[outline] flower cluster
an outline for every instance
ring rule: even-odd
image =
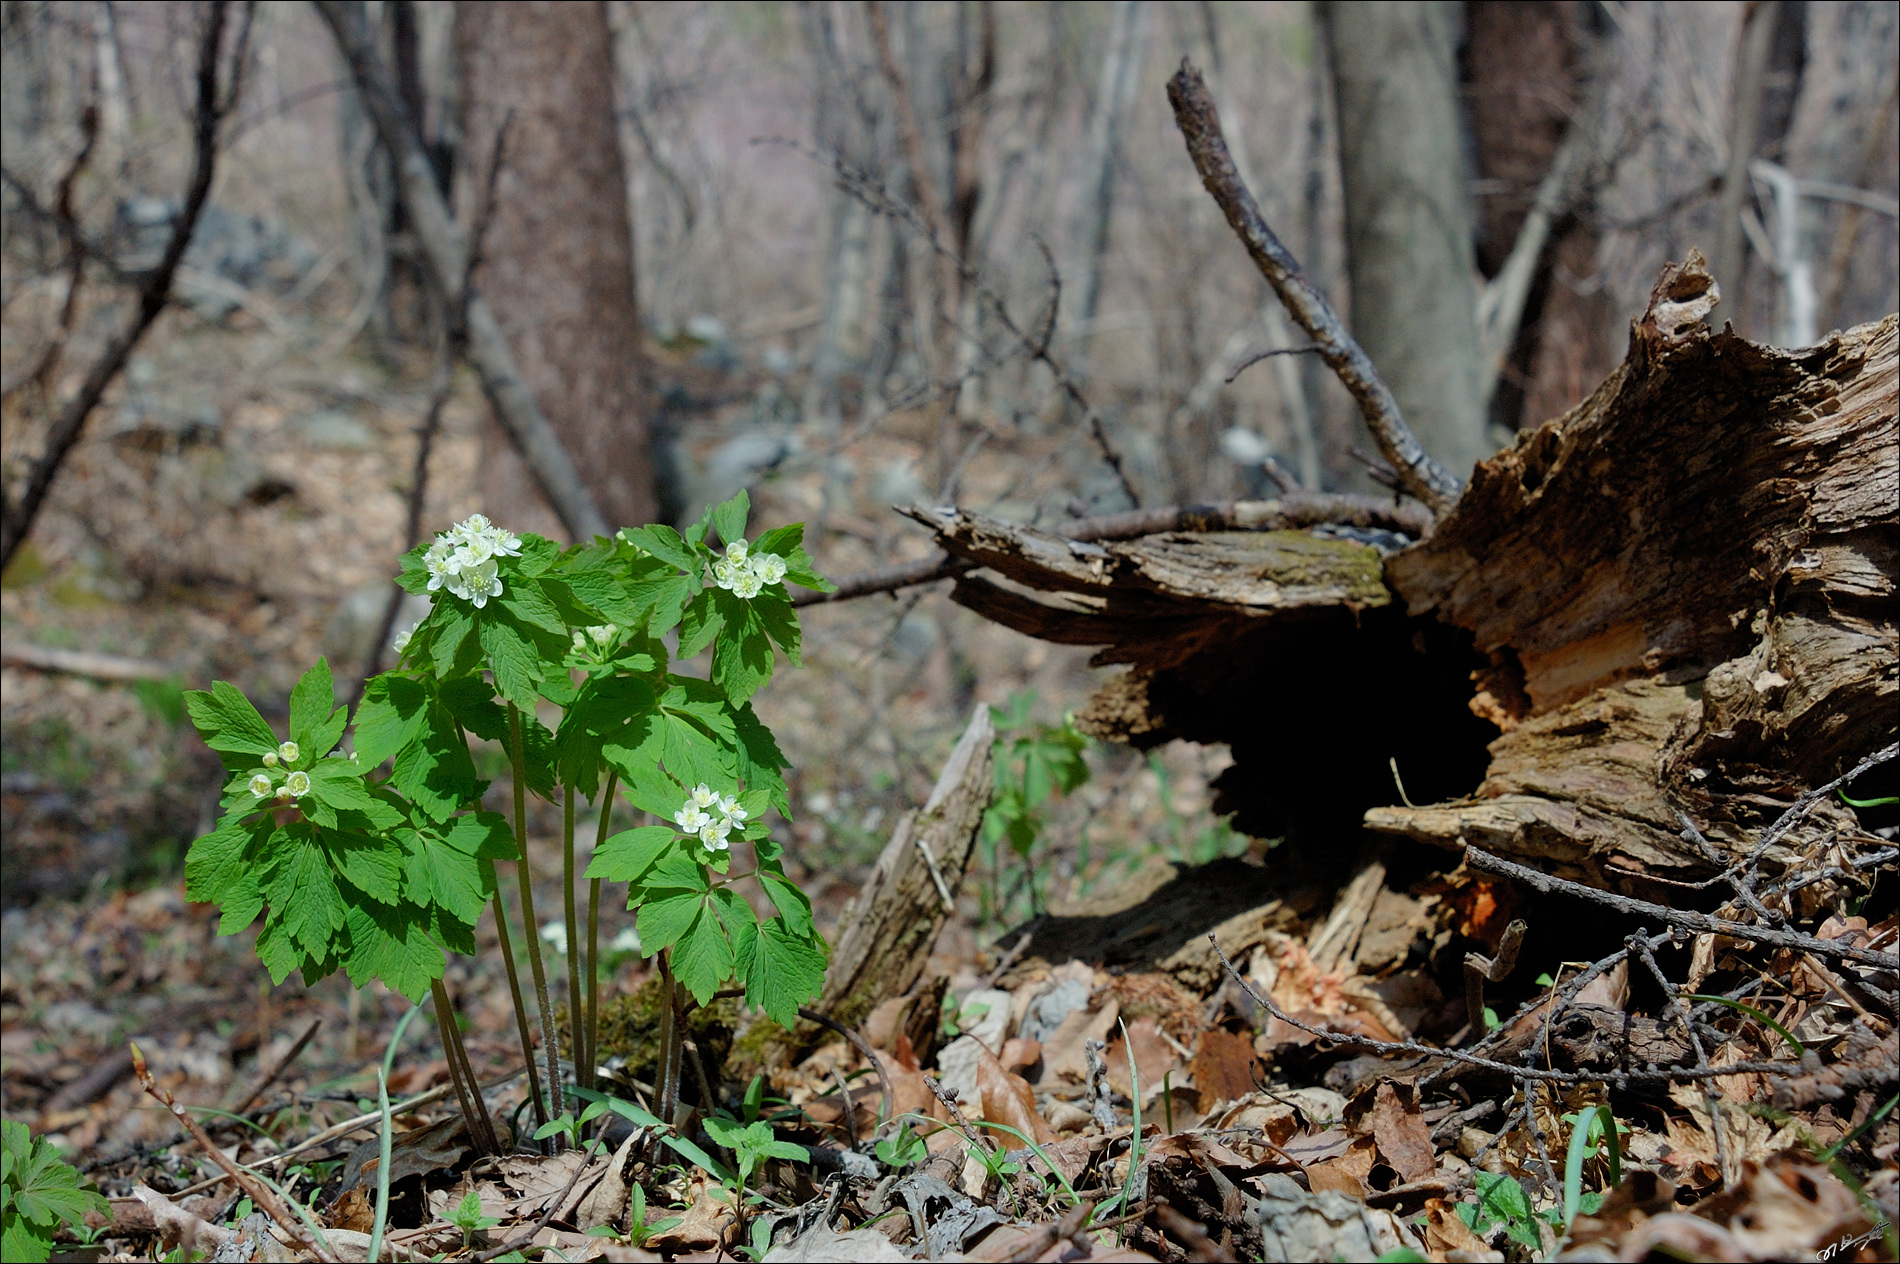
[[[715,561],[712,567],[713,578],[717,586],[745,599],[756,598],[765,586],[783,581],[787,568],[784,558],[770,553],[749,553],[747,544],[743,539],[728,544],[725,556]]]
[[[491,523],[484,515],[478,513],[437,536],[424,558],[429,577],[428,592],[444,589],[478,608],[484,607],[489,598],[499,596],[503,589],[498,574],[498,558],[505,556],[520,556],[520,537]]]
[[[736,796],[715,794],[705,783],[699,783],[674,817],[679,829],[687,835],[697,837],[709,852],[729,850],[728,836],[734,829],[741,829],[749,814],[738,803]],[[719,812],[719,818],[715,819],[711,811]]]
[[[609,623],[605,625],[596,625],[574,630],[572,635],[573,649],[576,653],[586,653],[589,639],[598,650],[605,651],[619,632],[618,625]]]
[[[280,800],[299,799],[310,792],[311,780],[308,773],[302,770],[291,770],[281,785],[275,783],[268,773],[258,772],[249,779],[248,788],[255,798],[261,800],[273,796]],[[281,743],[275,751],[264,753],[261,762],[268,768],[293,765],[300,759],[301,752],[297,742],[288,740]]]

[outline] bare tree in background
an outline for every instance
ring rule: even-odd
[[[455,51],[464,104],[464,142],[470,153],[489,153],[504,122],[509,128],[476,286],[490,303],[533,392],[603,513],[612,524],[643,523],[655,516],[654,472],[645,403],[625,177],[615,128],[612,55],[605,6],[589,2],[456,5]],[[488,511],[520,529],[560,535],[558,524],[498,424],[490,420],[484,431],[482,490]]]
[[[1609,20],[1588,0],[1471,0],[1465,5],[1464,84],[1479,190],[1476,246],[1478,267],[1487,281],[1498,277],[1512,252],[1542,186],[1586,99],[1589,76],[1605,72],[1588,56],[1601,37],[1595,29]],[[1547,420],[1579,402],[1623,357],[1614,300],[1597,278],[1600,237],[1588,204],[1563,210],[1538,261],[1518,330],[1491,400],[1488,419],[1508,430]]]
[[[1151,10],[1145,0],[1118,0],[1112,5],[1107,42],[1085,146],[1081,183],[1084,199],[1073,240],[1077,251],[1074,286],[1073,322],[1080,331],[1077,346],[1086,352],[1102,289],[1102,271],[1107,254],[1120,147],[1127,118],[1137,86]]]
[[[1460,9],[1451,3],[1376,2],[1319,6],[1318,15],[1325,26],[1337,105],[1350,297],[1350,327],[1392,388],[1401,409],[1425,448],[1461,479],[1490,450],[1480,392],[1480,347],[1475,319],[1474,238],[1457,78]]]

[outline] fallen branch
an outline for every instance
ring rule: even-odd
[[[1404,420],[1396,400],[1367,355],[1265,221],[1254,198],[1237,171],[1222,134],[1218,112],[1199,73],[1185,61],[1168,83],[1168,96],[1191,157],[1207,189],[1292,318],[1316,344],[1316,351],[1354,398],[1383,455],[1397,470],[1409,491],[1439,515],[1446,511],[1457,497],[1462,483],[1424,450]]]
[[[557,1211],[564,1206],[580,1178],[589,1168],[603,1141],[604,1135],[594,1137],[581,1163],[576,1166],[567,1183],[558,1196],[549,1201],[541,1216],[532,1228],[496,1246],[470,1257],[475,1264],[484,1264],[512,1252],[518,1251],[530,1245],[535,1237],[550,1223]]]
[[[871,1045],[859,1034],[818,1011],[800,1006],[798,1012],[801,1018],[821,1025],[844,1037],[866,1058],[877,1077],[882,1098],[879,1127],[889,1122],[894,1110],[894,1100],[880,1060]],[[844,1094],[846,1124],[855,1141],[855,1123],[851,1116],[850,1097],[847,1089]]]
[[[302,1052],[321,1027],[322,1019],[312,1019],[309,1025],[285,1053],[258,1082],[241,1102],[233,1109],[232,1114],[242,1116],[254,1105],[264,1092]]]
[[[1430,512],[1416,502],[1352,494],[1291,491],[1275,499],[1157,507],[1077,519],[1039,529],[1075,541],[1123,540],[1157,533],[1292,529],[1323,524],[1337,524],[1390,530],[1418,538],[1431,528]],[[955,577],[975,567],[968,560],[940,551],[928,557],[842,578],[833,593],[800,592],[791,601],[798,607],[842,601]]]
[[[83,676],[103,680],[162,680],[179,673],[170,665],[152,660],[91,651],[65,649],[9,641],[0,650],[0,663],[37,670]]]
[[[1587,886],[1506,860],[1468,845],[1464,857],[1473,869],[1511,878],[1544,893],[1556,892],[1595,902],[1627,915],[1655,919],[1696,933],[1708,933],[1845,960],[1854,960],[1891,970],[1900,970],[1900,954],[1880,952],[1795,932],[1731,921],[1690,910],[1679,910]]]
[[[169,1091],[158,1084],[150,1072],[139,1049],[134,1043],[130,1048],[134,1072],[145,1092],[166,1107],[214,1162],[251,1197],[253,1204],[271,1216],[290,1238],[326,1264],[336,1264],[335,1258],[292,1214],[266,1185],[253,1174],[246,1172],[220,1150],[186,1109],[176,1102]]]

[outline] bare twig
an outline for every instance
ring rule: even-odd
[[[73,189],[94,151],[98,134],[98,109],[89,104],[82,112],[81,125],[83,144],[58,183],[53,212],[56,227],[66,249],[67,286],[56,329],[34,364],[13,382],[0,386],[0,401],[10,396],[27,383],[37,383],[43,392],[55,378],[58,362],[70,335],[82,286],[87,253],[83,246],[73,205]]]
[[[1556,877],[1467,846],[1464,857],[1473,869],[1511,878],[1544,893],[1556,892],[1591,901],[1635,917],[1651,918],[1698,933],[1708,933],[1845,960],[1855,960],[1889,969],[1900,969],[1900,955],[1884,953],[1786,930],[1752,925],[1718,918],[1691,910],[1679,910],[1609,892]]]
[[[800,1006],[798,1012],[800,1017],[823,1026],[844,1037],[864,1056],[877,1077],[882,1100],[882,1105],[879,1124],[880,1128],[891,1119],[894,1108],[894,1100],[883,1070],[882,1064],[875,1051],[862,1036],[833,1019],[815,1010]],[[850,1097],[847,1093],[845,1098],[848,1118]]]
[[[1168,83],[1168,95],[1189,152],[1208,190],[1295,322],[1318,344],[1318,353],[1354,398],[1381,451],[1400,474],[1408,490],[1441,516],[1457,497],[1461,482],[1424,450],[1401,415],[1398,404],[1371,361],[1262,216],[1254,198],[1237,171],[1224,139],[1217,111],[1199,72],[1185,61]]]
[[[158,264],[142,283],[132,320],[111,342],[52,424],[42,456],[32,465],[18,503],[11,503],[0,485],[0,569],[5,566],[28,537],[59,470],[81,437],[86,422],[149,328],[170,302],[172,283],[208,198],[216,166],[219,128],[239,95],[253,3],[245,4],[236,54],[230,63],[227,91],[220,93],[219,74],[227,11],[223,0],[213,0],[199,42],[194,119],[194,165],[184,204]]]
[[[1311,343],[1304,346],[1272,349],[1256,352],[1236,366],[1223,380],[1225,384],[1231,384],[1249,367],[1274,357],[1306,354],[1322,351],[1319,343]]]
[[[169,1091],[157,1084],[135,1043],[131,1048],[133,1070],[145,1092],[165,1106],[213,1161],[252,1198],[254,1204],[271,1216],[292,1240],[327,1264],[335,1264],[335,1257],[315,1239],[261,1180],[240,1168],[220,1150],[186,1109],[176,1102]]]

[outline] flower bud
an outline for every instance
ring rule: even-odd
[[[278,748],[277,753],[285,764],[293,764],[300,758],[300,749],[296,741],[284,741]]]
[[[285,788],[292,797],[301,797],[309,793],[311,786],[310,776],[304,771],[292,771],[287,778]]]
[[[272,784],[270,778],[261,772],[252,776],[249,782],[249,788],[254,797],[261,799],[269,797],[272,792]]]

